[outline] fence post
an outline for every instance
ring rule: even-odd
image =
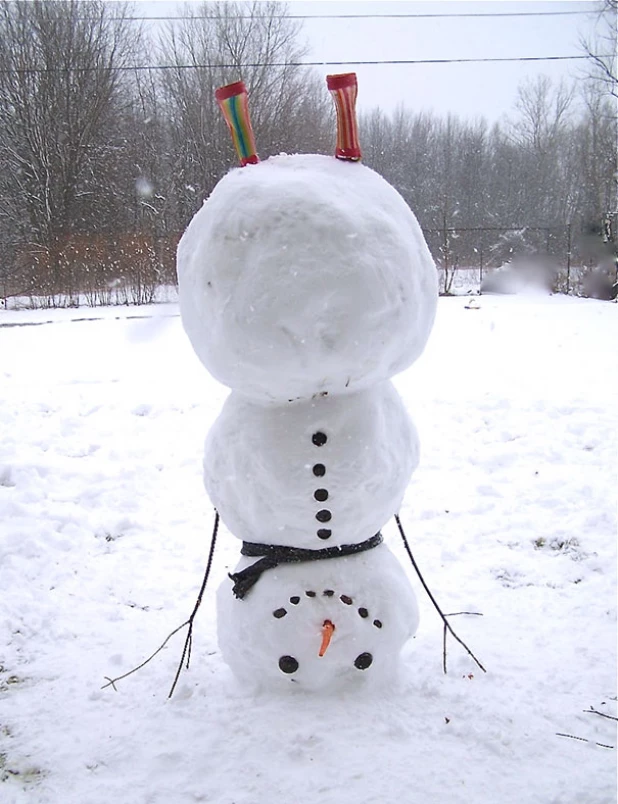
[[[449,242],[446,216],[446,212],[443,215],[443,260],[444,282],[444,293],[447,294],[449,260]]]
[[[567,271],[566,294],[569,295],[570,293],[570,279],[571,263],[572,229],[570,221],[567,225]]]
[[[479,291],[482,284],[483,276],[483,248],[482,237],[479,252],[480,260],[479,283]]]

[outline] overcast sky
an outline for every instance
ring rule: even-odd
[[[582,55],[580,37],[594,37],[596,13],[585,15],[478,17],[336,19],[312,19],[303,21],[303,36],[309,48],[306,61],[355,61],[560,56]],[[321,74],[356,71],[359,81],[358,109],[368,110],[377,106],[390,113],[401,103],[412,110],[434,111],[442,116],[449,112],[468,118],[483,116],[493,122],[512,109],[520,81],[543,73],[554,79],[581,80],[587,69],[583,61],[548,61],[471,64],[351,65],[315,67]],[[317,0],[294,0],[288,4],[291,14],[315,16],[340,15],[399,15],[527,12],[596,11],[600,4],[593,2],[551,2],[492,0],[472,2],[449,0],[430,2],[387,1],[373,2]],[[167,16],[181,13],[185,3],[168,0],[140,0],[136,5],[137,14]]]

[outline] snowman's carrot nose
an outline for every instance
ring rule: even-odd
[[[334,632],[335,628],[334,624],[329,620],[325,620],[322,627],[322,641],[319,653],[319,657],[323,657],[327,650]]]

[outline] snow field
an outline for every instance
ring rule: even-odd
[[[411,576],[421,611],[420,629],[404,650],[401,680],[387,691],[252,696],[236,684],[215,643],[215,589],[238,560],[238,541],[222,528],[211,580],[197,621],[192,662],[171,702],[166,698],[182,648],[181,633],[142,671],[103,691],[104,679],[125,673],[149,655],[191,612],[204,568],[213,516],[201,480],[203,441],[228,392],[209,378],[189,346],[173,304],[138,310],[152,318],[117,320],[124,313],[94,311],[0,311],[0,799],[3,804],[185,804],[202,801],[214,804],[381,804],[395,802],[422,804],[613,804],[617,753],[594,743],[617,745],[614,723],[584,709],[616,715],[616,577],[616,306],[599,301],[540,297],[441,298],[436,324],[423,357],[394,381],[420,433],[422,459],[405,496],[401,517],[422,572],[445,612],[482,612],[454,617],[450,623],[488,668],[486,676],[452,639],[448,640],[448,676],[442,675],[442,627],[401,548],[393,522],[383,532]],[[586,743],[556,736],[556,731],[588,739]]]

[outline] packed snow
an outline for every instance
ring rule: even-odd
[[[364,166],[317,155],[282,155],[224,176],[190,224],[177,249],[181,318],[198,357],[214,376],[234,389],[205,442],[205,486],[223,524],[243,542],[241,561],[219,590],[218,643],[227,663],[243,683],[255,687],[293,685],[326,691],[351,684],[386,682],[398,673],[400,649],[417,628],[418,612],[412,588],[379,531],[398,511],[418,458],[418,439],[402,402],[389,379],[421,355],[435,317],[438,294],[436,268],[415,217],[399,193],[380,176]]]
[[[0,706],[0,800],[5,804],[110,804],[185,804],[202,801],[217,804],[375,804],[392,801],[450,804],[611,804],[615,797],[616,732],[616,678],[616,306],[610,303],[540,295],[535,297],[442,298],[426,353],[394,382],[421,435],[421,459],[401,506],[401,517],[423,576],[447,614],[452,625],[488,669],[485,675],[453,639],[447,640],[447,676],[442,673],[442,624],[408,562],[392,522],[382,532],[413,584],[420,608],[420,628],[404,649],[401,677],[386,690],[351,687],[335,694],[305,692],[292,685],[285,692],[255,694],[233,678],[216,645],[215,591],[236,564],[239,541],[222,527],[210,579],[196,623],[191,661],[170,701],[167,696],[183,646],[182,631],[142,670],[102,690],[103,684],[138,665],[191,613],[203,574],[214,516],[202,485],[202,445],[229,392],[207,376],[188,343],[175,304],[134,310],[0,311]]]
[[[188,227],[178,249],[178,271],[182,317],[191,342],[206,367],[220,382],[253,398],[280,401],[310,397],[317,392],[340,393],[364,389],[408,367],[422,351],[434,320],[437,291],[437,274],[418,222],[400,194],[378,174],[365,166],[319,155],[283,155],[230,172],[220,181]]]
[[[399,507],[419,458],[419,438],[397,393],[390,382],[382,382],[374,388],[353,394],[335,395],[278,406],[255,405],[235,392],[228,397],[221,415],[211,427],[205,446],[205,480],[211,501],[232,533],[240,539],[264,544],[287,545],[313,549],[359,542],[376,534]],[[315,516],[319,508],[333,511],[333,518],[320,528]],[[327,442],[318,448],[311,440],[315,432],[328,434]],[[320,504],[310,493],[318,487],[325,487],[326,500]],[[316,478],[312,471],[314,465],[324,474]],[[316,536],[316,529],[328,532]]]
[[[247,688],[279,690],[285,692],[291,683],[325,696],[327,706],[329,695],[324,691],[344,693],[365,684],[371,687],[393,683],[399,670],[399,654],[404,643],[416,631],[418,624],[418,609],[410,584],[399,563],[384,543],[374,548],[354,556],[280,566],[265,574],[243,599],[237,599],[231,592],[229,579],[225,579],[218,592],[218,642],[224,658]],[[334,632],[325,645],[321,626],[329,622]],[[250,559],[242,558],[241,566],[251,563]]]

